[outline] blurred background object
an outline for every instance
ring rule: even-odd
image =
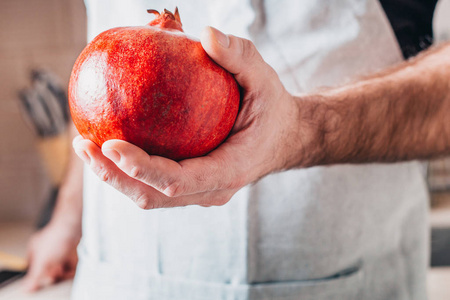
[[[57,77],[51,71],[40,69],[42,70],[32,70],[30,75],[32,84],[31,87],[23,89],[19,92],[20,99],[22,104],[23,114],[28,121],[31,128],[41,138],[51,137],[62,134],[66,130],[69,119],[68,103],[65,88]]]
[[[69,156],[69,145],[70,143],[68,130],[69,118],[68,100],[66,94],[66,88],[54,74],[50,70],[31,70],[31,87],[23,89],[19,92],[23,117],[37,136],[37,145],[40,155],[48,174],[52,186],[45,201],[45,205],[41,210],[37,223],[37,228],[42,228],[49,222],[56,200],[61,182],[65,172]]]
[[[441,158],[430,161],[429,167],[428,178],[429,187],[432,193],[450,192],[450,160],[449,156],[444,158]]]

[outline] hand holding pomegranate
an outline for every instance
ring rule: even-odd
[[[274,70],[266,64],[251,42],[234,36],[227,36],[213,28],[206,28],[202,35],[201,42],[204,49],[215,62],[233,74],[243,90],[240,111],[230,135],[220,146],[205,156],[177,161],[159,156],[149,155],[141,148],[121,140],[109,140],[103,143],[101,148],[90,140],[77,137],[73,143],[76,152],[100,178],[134,200],[139,207],[146,209],[192,205],[212,206],[225,204],[242,187],[272,172],[289,168],[297,164],[302,159],[298,147],[304,136],[300,136],[299,109],[295,98],[285,90]]]

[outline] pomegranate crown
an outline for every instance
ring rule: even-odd
[[[158,11],[153,9],[148,9],[147,12],[156,15],[156,18],[147,25],[152,26],[160,27],[162,29],[169,29],[181,31],[183,32],[182,25],[178,9],[176,6],[174,13],[173,13],[166,9],[165,8],[163,14]]]

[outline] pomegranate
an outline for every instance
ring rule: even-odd
[[[148,154],[162,156],[175,160],[180,160],[204,155],[216,148],[228,135],[235,121],[238,112],[240,97],[238,86],[233,76],[210,59],[202,47],[199,41],[184,34],[178,10],[173,13],[165,9],[161,14],[154,10],[147,11],[158,16],[146,26],[113,28],[98,35],[87,45],[74,64],[69,85],[69,102],[71,114],[75,125],[81,135],[100,146],[106,141],[112,139],[119,139],[127,141],[145,150]]]

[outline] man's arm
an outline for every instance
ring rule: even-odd
[[[424,55],[372,77],[347,86],[313,94],[294,97],[285,90],[273,69],[265,63],[250,41],[223,34],[210,27],[202,35],[202,45],[211,58],[233,74],[243,90],[241,108],[232,132],[225,142],[206,156],[177,162],[161,157],[148,155],[142,150],[127,142],[115,140],[105,142],[101,149],[90,141],[79,137],[74,140],[74,148],[78,155],[87,162],[95,173],[103,180],[132,199],[140,207],[146,209],[189,205],[193,204],[207,206],[224,204],[243,186],[256,181],[267,174],[289,169],[318,165],[355,162],[377,162],[423,158],[450,153],[449,113],[450,44],[429,51]]]
[[[58,196],[56,205],[50,221],[44,228],[33,235],[28,246],[28,261],[29,265],[27,274],[25,278],[25,288],[30,291],[34,291],[53,283],[74,276],[77,260],[76,246],[77,246],[81,237],[82,192],[82,176],[83,164],[81,160],[71,151],[69,163],[65,178],[61,186]],[[77,134],[75,127],[71,126],[71,137]]]
[[[81,223],[82,209],[83,177],[83,162],[77,156],[74,151],[70,151],[70,156],[64,180],[60,188],[56,205],[49,224],[56,223],[60,224],[64,223],[75,229],[78,236],[81,237]],[[70,135],[72,139],[79,134],[73,124],[70,124]]]
[[[302,115],[300,124],[306,122],[311,129],[308,144],[300,161],[296,162],[299,167],[325,164],[369,162],[387,162],[416,159],[423,159],[450,154],[450,42],[441,46],[429,50],[413,59],[373,76],[350,85],[305,97],[298,97],[297,101]]]

